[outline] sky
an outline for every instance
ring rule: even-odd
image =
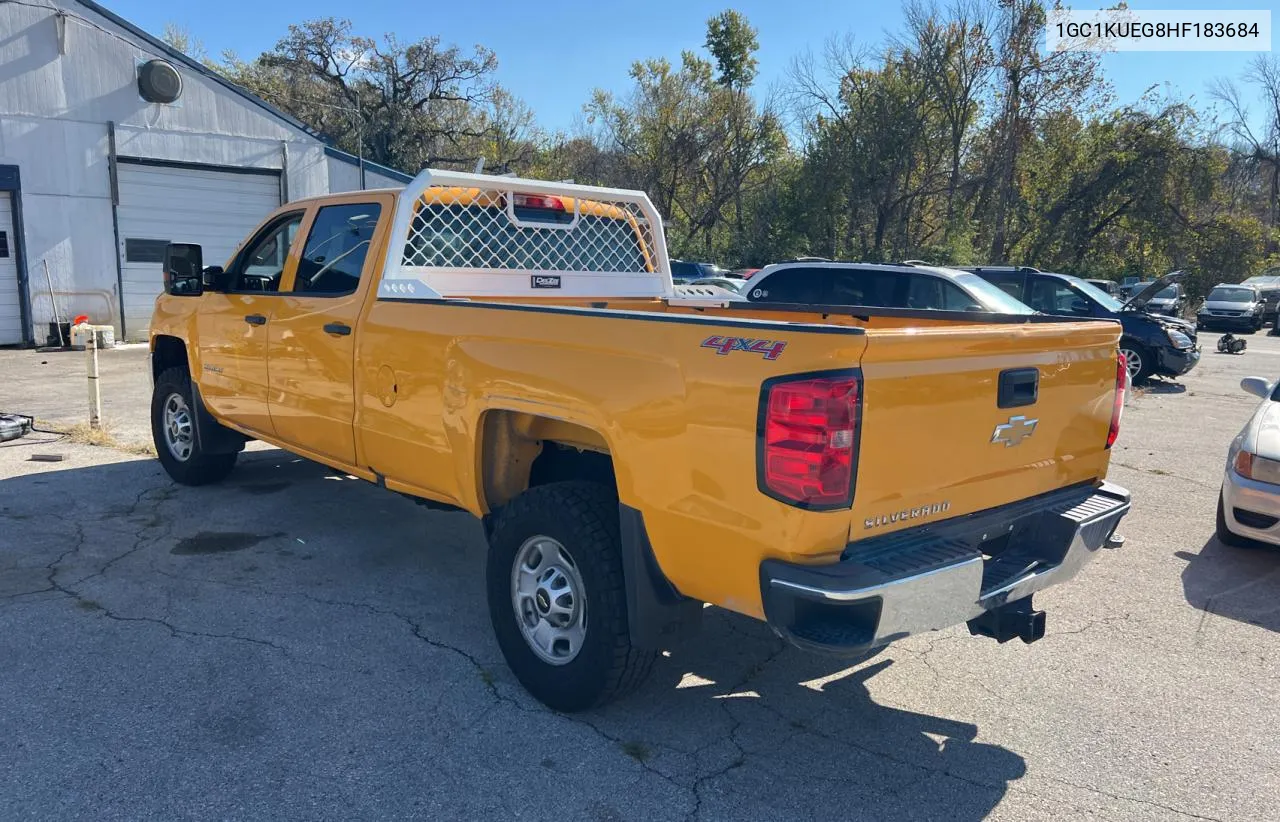
[[[682,50],[702,50],[707,18],[729,7],[744,13],[758,31],[759,88],[765,90],[785,83],[794,60],[808,52],[819,54],[828,38],[851,34],[858,43],[874,48],[902,29],[902,3],[861,0],[646,0],[642,2],[570,0],[439,2],[395,0],[230,0],[100,0],[111,10],[158,36],[170,21],[186,28],[214,56],[229,48],[247,60],[270,48],[286,33],[288,25],[305,19],[329,16],[351,18],[357,33],[376,37],[392,31],[402,42],[433,35],[466,48],[479,43],[493,50],[499,59],[497,81],[531,105],[544,129],[571,131],[594,87],[621,92],[630,87],[628,68],[637,59],[664,56],[677,63]],[[1207,112],[1212,106],[1207,84],[1216,77],[1238,78],[1255,54],[1240,52],[1127,53],[1103,55],[1104,70],[1119,103],[1135,101],[1152,85],[1167,86],[1169,92]],[[1280,26],[1279,1],[1239,0],[1129,0],[1132,9],[1271,9],[1274,26]],[[1069,4],[1076,9],[1099,8],[1103,3]]]

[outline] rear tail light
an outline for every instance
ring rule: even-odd
[[[1125,355],[1118,353],[1115,393],[1109,431],[1107,436],[1106,447],[1111,449],[1118,436],[1125,397],[1129,384],[1129,374]]]
[[[836,372],[816,376],[792,377],[766,382],[762,393],[759,432],[758,484],[762,492],[776,499],[807,509],[845,508],[851,505],[857,459],[861,380],[857,373]]]
[[[520,208],[541,209],[545,210],[566,211],[566,206],[561,198],[552,196],[519,194],[513,194],[513,206]]]

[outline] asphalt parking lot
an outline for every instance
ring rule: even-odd
[[[465,515],[434,512],[271,448],[255,448],[223,486],[178,488],[146,457],[37,436],[0,447],[0,744],[0,819],[74,819],[778,819],[1275,819],[1280,790],[1280,551],[1227,549],[1213,539],[1214,508],[1226,447],[1257,401],[1237,387],[1243,375],[1280,376],[1280,339],[1253,335],[1243,356],[1216,355],[1206,333],[1204,362],[1178,384],[1156,384],[1129,404],[1109,477],[1135,494],[1123,549],[1104,553],[1072,583],[1036,597],[1048,614],[1048,636],[1032,646],[973,639],[962,628],[907,640],[856,666],[787,649],[762,624],[714,609],[700,637],[672,651],[641,693],[601,711],[570,717],[550,713],[524,693],[504,666],[490,631],[483,595],[484,544],[479,526]],[[70,402],[83,408],[83,356],[0,352],[0,410],[34,409],[51,420]],[[104,390],[117,431],[146,431],[144,352],[113,351]],[[31,453],[63,453],[62,463],[30,462]]]

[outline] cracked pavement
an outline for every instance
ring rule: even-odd
[[[1246,373],[1280,377],[1280,339],[1253,336],[1243,357],[1216,355],[1207,334],[1205,359],[1178,394],[1158,386],[1128,407],[1111,477],[1134,492],[1136,507],[1123,526],[1126,547],[1102,553],[1074,582],[1036,597],[1048,614],[1048,636],[1032,646],[970,638],[962,628],[911,638],[855,666],[789,649],[760,623],[713,608],[701,636],[672,650],[640,693],[605,709],[573,716],[552,714],[525,694],[505,667],[491,635],[483,595],[484,546],[479,525],[465,515],[434,512],[274,449],[254,446],[226,484],[198,489],[174,487],[154,461],[102,448],[27,440],[0,446],[0,739],[0,819],[392,819],[435,818],[602,819],[1023,819],[1222,820],[1272,817],[1280,796],[1280,551],[1226,549],[1211,538],[1216,491],[1227,444],[1255,403],[1235,386]],[[107,351],[134,391],[142,356]],[[69,377],[45,381],[78,409],[83,385]],[[0,386],[8,364],[33,352],[0,352]],[[32,463],[30,453],[65,453],[62,463]]]

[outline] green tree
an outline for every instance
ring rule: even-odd
[[[731,89],[744,89],[752,86],[757,72],[757,61],[754,55],[758,48],[757,31],[750,26],[745,16],[734,10],[727,10],[708,20],[705,46],[715,60],[719,73],[716,79],[719,84]]]

